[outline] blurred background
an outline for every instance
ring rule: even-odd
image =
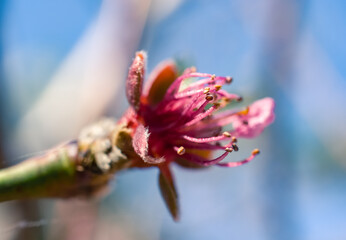
[[[174,167],[182,210],[181,222],[173,223],[157,189],[157,169],[127,171],[120,174],[113,180],[108,197],[89,200],[44,200],[1,203],[0,208],[0,239],[94,239],[98,240],[115,239],[127,240],[134,239],[162,240],[185,239],[194,240],[221,239],[292,239],[323,240],[346,239],[346,129],[345,125],[346,113],[346,45],[346,2],[341,0],[330,1],[316,0],[215,0],[56,0],[52,1],[36,0],[1,0],[0,5],[1,38],[0,43],[0,157],[2,167],[8,166],[32,156],[65,140],[75,138],[83,127],[105,115],[119,118],[127,107],[124,90],[124,81],[129,64],[136,50],[144,49],[149,52],[148,73],[161,61],[167,58],[179,59],[196,66],[202,72],[233,76],[235,81],[227,90],[243,95],[246,103],[269,95],[277,101],[276,120],[259,138],[239,142],[241,152],[232,155],[234,160],[242,159],[255,147],[261,149],[261,155],[248,165],[237,168],[227,169],[215,167],[198,172]]]

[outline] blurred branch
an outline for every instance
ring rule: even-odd
[[[132,161],[136,161],[136,156],[133,154],[132,145],[130,134],[126,128],[120,126],[110,119],[105,119],[83,129],[77,141],[68,142],[48,151],[45,155],[28,159],[11,167],[0,170],[0,202],[12,200],[24,199],[51,198],[88,197],[97,195],[101,191],[108,186],[109,181],[113,178],[114,174],[122,169],[126,169],[132,166]]]
[[[13,155],[19,156],[24,153],[29,153],[48,148],[60,141],[67,139],[75,138],[82,127],[101,116],[105,111],[122,85],[128,63],[139,42],[151,0],[134,0],[124,1],[104,0],[98,17],[54,75],[49,84],[36,103],[21,120],[14,135],[6,144],[16,151]],[[22,210],[19,218],[26,220],[36,220],[40,218],[37,207],[37,203],[32,202],[18,203],[14,207]],[[16,239],[35,239],[42,238],[42,228],[35,228],[17,232]],[[74,228],[67,222],[63,228],[67,239],[74,239],[70,233]],[[97,214],[97,205],[93,204],[94,208],[91,207],[87,210]],[[89,235],[81,239],[89,239],[93,236]],[[76,212],[76,216],[81,215]],[[61,207],[59,211],[65,208]]]
[[[17,129],[12,145],[22,147],[24,152],[31,152],[46,148],[66,139],[74,138],[82,127],[98,118],[103,114],[123,83],[128,63],[139,42],[150,3],[150,0],[142,1],[138,0],[122,1],[104,0],[99,16],[82,38],[75,48],[63,63],[37,102],[21,121]],[[28,143],[27,139],[32,139]]]
[[[268,234],[268,239],[301,239],[297,234],[300,226],[299,219],[296,215],[297,201],[295,193],[296,186],[295,181],[297,171],[296,156],[296,152],[291,150],[297,146],[296,135],[295,117],[293,108],[287,109],[291,100],[283,93],[282,88],[288,88],[294,84],[293,78],[293,73],[294,65],[297,54],[297,46],[302,26],[304,22],[303,15],[305,1],[290,1],[278,0],[280,1],[269,0],[268,3],[267,13],[264,20],[262,43],[263,49],[259,58],[260,73],[264,82],[262,91],[275,99],[277,108],[276,112],[278,121],[273,126],[270,141],[272,148],[272,157],[267,160],[263,181],[267,187],[266,191],[267,201],[264,208],[267,223],[264,227]],[[280,142],[275,140],[280,138]]]

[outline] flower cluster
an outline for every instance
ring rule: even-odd
[[[232,78],[197,72],[195,68],[187,68],[180,75],[174,61],[166,61],[160,64],[149,77],[147,83],[143,86],[145,71],[146,56],[145,52],[138,52],[135,57],[130,68],[126,84],[127,96],[130,107],[120,122],[132,130],[132,142],[133,148],[140,160],[136,165],[149,166],[158,166],[163,176],[160,186],[166,201],[171,201],[166,199],[169,194],[174,198],[176,193],[169,167],[170,162],[175,162],[181,165],[191,167],[201,167],[215,165],[226,167],[233,167],[241,165],[253,159],[260,152],[256,148],[247,159],[237,162],[222,162],[232,151],[238,151],[237,138],[241,137],[248,138],[255,137],[261,133],[263,129],[274,121],[274,101],[270,98],[265,98],[255,102],[244,109],[228,109],[229,103],[243,100],[240,96],[228,92],[222,89],[223,85],[232,83]],[[220,156],[212,159],[212,152],[223,151]],[[222,129],[227,126],[227,131]],[[168,186],[168,191],[163,186]]]

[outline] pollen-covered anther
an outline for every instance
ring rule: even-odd
[[[222,100],[226,103],[228,103],[232,100],[229,98],[223,97]]]
[[[220,103],[216,102],[214,104],[213,102],[213,106],[216,108],[214,109],[218,109],[221,105]]]
[[[195,72],[197,72],[197,68],[193,66],[191,68],[190,66],[190,71],[194,73]]]
[[[238,151],[239,149],[239,148],[236,144],[232,144],[232,149],[233,147],[234,151]]]
[[[230,153],[231,152],[233,151],[233,148],[228,147],[224,149],[226,150],[225,151]]]
[[[216,77],[216,75],[214,73],[211,77],[211,80],[214,81]]]
[[[244,116],[248,114],[250,109],[248,108],[250,107],[247,107],[243,110],[238,112],[238,115],[243,115]]]
[[[209,94],[210,90],[210,87],[205,87],[203,93],[205,94]]]
[[[213,95],[209,94],[207,94],[205,98],[207,101],[212,101],[214,99]]]
[[[255,149],[252,151],[252,155],[257,155],[261,152],[260,151],[259,149]]]
[[[231,137],[230,133],[228,132],[223,132],[223,136],[228,137],[228,138]]]
[[[237,142],[237,138],[233,136],[232,139],[232,143],[236,143]]]
[[[183,155],[185,152],[185,148],[182,146],[177,149],[177,154],[179,155]]]
[[[216,91],[219,91],[222,87],[222,85],[216,85],[214,86]]]
[[[226,79],[226,83],[229,84],[233,81],[233,78],[229,76],[227,76]]]

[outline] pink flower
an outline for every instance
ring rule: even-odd
[[[240,165],[252,159],[258,153],[257,149],[248,159],[235,163],[220,163],[230,152],[238,150],[236,137],[254,137],[260,134],[264,128],[274,121],[274,101],[270,98],[265,98],[255,102],[244,110],[229,110],[221,111],[229,102],[242,100],[240,96],[222,90],[223,85],[231,83],[232,77],[222,77],[204,73],[198,73],[192,68],[187,69],[179,76],[175,64],[171,61],[162,62],[150,76],[148,82],[143,89],[146,56],[145,52],[138,52],[130,68],[127,80],[127,97],[131,106],[126,115],[122,120],[133,127],[133,146],[135,151],[146,164],[154,164],[169,163],[175,161],[181,164],[190,164],[204,166],[217,165],[231,167]],[[213,159],[209,159],[210,151],[223,150],[223,154]],[[222,128],[227,125],[231,126],[232,130],[223,132]]]
[[[161,172],[160,183],[162,193],[173,216],[177,217],[177,206],[171,202],[177,197],[172,176],[169,170],[169,163],[174,162],[187,167],[203,167],[213,165],[228,167],[233,167],[241,165],[253,159],[259,152],[256,148],[247,159],[238,162],[220,163],[233,151],[238,151],[237,137],[254,137],[260,134],[264,128],[274,121],[274,101],[270,98],[265,98],[257,101],[244,109],[236,110],[232,109],[222,110],[232,101],[241,101],[241,97],[223,90],[221,86],[232,83],[232,78],[197,72],[194,68],[185,69],[183,73],[179,74],[176,65],[171,61],[167,61],[160,64],[149,77],[148,81],[144,87],[146,52],[138,52],[130,67],[126,85],[128,100],[131,106],[120,122],[132,130],[132,140],[133,148],[139,157],[134,165],[147,167],[152,166],[158,166]],[[224,152],[215,158],[211,158],[212,153],[220,150]],[[224,126],[229,126],[228,131],[223,131]]]

